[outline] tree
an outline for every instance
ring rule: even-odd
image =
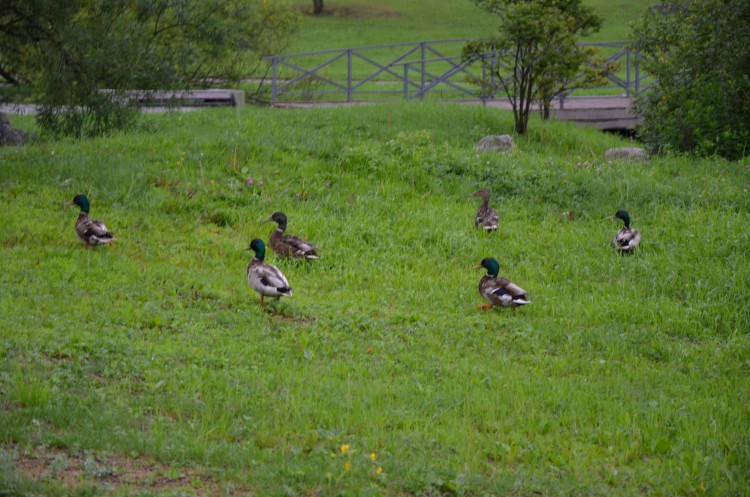
[[[573,43],[568,54],[560,53],[544,73],[542,73],[537,81],[538,90],[538,99],[542,112],[542,118],[545,120],[549,119],[552,100],[562,94],[574,89],[596,87],[604,85],[607,80],[607,75],[617,71],[620,65],[616,62],[610,64],[600,56],[597,49]]]
[[[573,77],[585,63],[594,67],[594,52],[577,46],[577,38],[598,31],[602,21],[592,8],[583,5],[581,0],[473,0],[475,4],[487,11],[501,16],[497,36],[487,40],[468,42],[463,51],[463,60],[479,60],[484,65],[491,78],[474,81],[481,85],[483,95],[493,94],[499,89],[504,92],[510,101],[514,115],[516,133],[522,134],[526,133],[532,102],[539,101],[548,108],[552,98],[569,88]],[[503,75],[506,70],[510,75]]]
[[[279,50],[297,26],[298,14],[280,3],[255,0],[2,0],[3,8],[0,12],[0,74],[8,83],[32,88],[35,99],[42,107],[37,119],[44,134],[73,136],[96,135],[125,127],[133,122],[135,113],[123,97],[126,90],[146,90],[206,87],[219,78],[225,85],[250,76],[262,68],[260,56]]]
[[[313,14],[316,15],[320,15],[323,11],[323,0],[313,0]]]
[[[634,46],[640,51],[641,65],[656,81],[636,98],[634,108],[644,119],[638,131],[640,138],[652,152],[666,151],[687,152],[699,155],[718,155],[734,160],[750,153],[750,22],[750,3],[746,0],[703,0],[663,5],[657,9],[650,9],[635,26],[633,32]]]

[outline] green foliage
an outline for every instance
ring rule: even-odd
[[[558,58],[554,59],[550,65],[540,77],[537,84],[539,88],[538,97],[544,111],[543,118],[549,118],[549,111],[552,100],[558,96],[573,89],[590,88],[604,85],[608,74],[616,72],[619,68],[619,63],[609,63],[599,54],[599,50],[592,47],[583,46],[576,43],[570,46],[571,51],[567,53],[560,53]]]
[[[636,99],[635,108],[645,119],[638,134],[652,151],[688,152],[703,156],[715,154],[732,159],[747,155],[750,150],[750,75],[750,26],[746,21],[750,16],[750,3],[744,0],[712,0],[673,4],[670,9],[651,9],[634,28],[634,43],[641,53],[643,66],[655,79],[655,83]]]
[[[744,163],[714,158],[658,157],[647,163],[607,162],[602,151],[628,142],[593,129],[536,119],[510,155],[477,152],[473,145],[492,130],[513,131],[513,115],[489,107],[429,104],[303,109],[242,108],[146,116],[148,127],[135,133],[0,150],[0,201],[6,207],[0,230],[0,442],[0,482],[16,494],[71,495],[47,454],[84,469],[74,481],[93,495],[504,495],[570,496],[742,495],[750,484],[750,397],[749,276],[750,173]],[[268,237],[273,226],[262,222],[278,209],[289,215],[289,233],[307,237],[321,248],[321,260],[305,264],[266,256],[288,276],[295,297],[261,308],[246,279],[249,240]],[[498,259],[501,272],[530,292],[534,303],[514,313],[477,310],[480,273],[470,268],[489,255]],[[79,191],[89,194],[92,216],[103,220],[118,238],[115,248],[84,249],[73,231],[78,209],[69,202]],[[643,234],[642,251],[630,258],[616,255],[608,244],[619,226],[604,219],[623,207]],[[481,186],[490,188],[501,217],[500,231],[490,236],[473,229],[476,199],[468,196]],[[48,461],[43,482],[16,482],[4,467]],[[164,466],[159,474],[143,477],[138,462]],[[167,481],[186,487],[159,487]]]
[[[31,86],[35,91],[35,101],[41,105],[39,124],[42,132],[54,136],[95,136],[132,125],[134,115],[125,98],[124,91],[203,87],[209,83],[209,78],[222,78],[225,84],[254,75],[261,67],[260,56],[280,50],[297,25],[298,16],[281,2],[226,0],[146,0],[141,2],[102,0],[85,1],[79,0],[7,0],[11,4],[3,11],[0,26],[0,72],[12,76],[14,82]]]
[[[482,86],[482,93],[495,93],[499,87],[507,96],[513,108],[516,133],[522,134],[526,133],[532,102],[540,101],[547,106],[554,97],[572,86],[572,79],[583,65],[595,66],[594,52],[577,45],[578,38],[597,31],[601,27],[602,19],[591,7],[585,5],[579,0],[538,0],[522,1],[500,0],[474,0],[477,5],[490,12],[500,15],[499,34],[495,38],[467,43],[463,51],[464,60],[479,59],[485,67],[486,78],[477,82]],[[601,68],[592,78],[597,80],[609,68]]]

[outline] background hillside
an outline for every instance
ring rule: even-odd
[[[326,0],[324,14],[320,16],[311,16],[312,1],[296,0],[296,4],[306,14],[301,30],[291,43],[288,52],[293,53],[395,43],[471,38],[481,38],[491,36],[496,32],[497,21],[469,0],[453,0],[445,2],[431,2],[423,0],[386,0],[375,2],[344,0]],[[656,2],[643,0],[610,2],[602,0],[590,0],[585,3],[594,7],[604,18],[602,30],[586,41],[626,41],[630,35],[629,23],[640,17],[644,10]]]

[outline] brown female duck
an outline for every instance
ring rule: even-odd
[[[489,206],[489,202],[490,194],[488,190],[484,189],[479,190],[471,195],[481,197],[483,201],[478,208],[475,218],[475,228],[481,228],[488,232],[494,231],[498,229],[499,217],[495,209]]]

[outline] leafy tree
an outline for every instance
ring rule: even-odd
[[[489,79],[474,81],[481,85],[483,95],[494,94],[499,88],[509,98],[514,114],[516,132],[523,135],[526,131],[532,103],[539,100],[546,109],[555,96],[570,88],[581,66],[587,64],[591,67],[591,77],[599,78],[606,69],[603,65],[595,71],[594,51],[577,45],[577,38],[600,30],[602,20],[591,7],[584,6],[581,0],[473,0],[475,4],[487,11],[501,16],[497,36],[490,39],[470,42],[464,47],[463,54],[464,60],[480,60],[488,70]],[[580,81],[575,84],[580,87],[586,82]]]
[[[639,136],[652,151],[667,151],[688,152],[700,155],[718,155],[731,159],[739,158],[750,153],[750,48],[750,2],[746,0],[703,0],[663,5],[657,9],[650,9],[634,28],[634,45],[641,53],[641,64],[655,79],[655,83],[637,97],[634,108],[644,119],[639,131]]]
[[[126,90],[146,90],[205,87],[218,78],[225,84],[256,74],[263,68],[260,56],[280,50],[297,26],[299,15],[281,3],[258,0],[2,0],[4,7],[0,11],[0,74],[9,84],[31,86],[36,101],[42,106],[37,119],[44,134],[73,136],[94,135],[125,127],[133,122],[135,113],[123,97]]]
[[[549,119],[552,100],[563,93],[579,88],[586,88],[603,86],[607,81],[607,75],[617,71],[620,65],[616,62],[608,62],[601,56],[597,48],[575,44],[570,47],[571,51],[567,55],[562,53],[539,78],[537,82],[538,90],[538,100],[542,109],[542,119]]]
[[[318,15],[322,13],[323,11],[324,6],[323,4],[323,0],[313,0],[313,13],[314,15]]]

